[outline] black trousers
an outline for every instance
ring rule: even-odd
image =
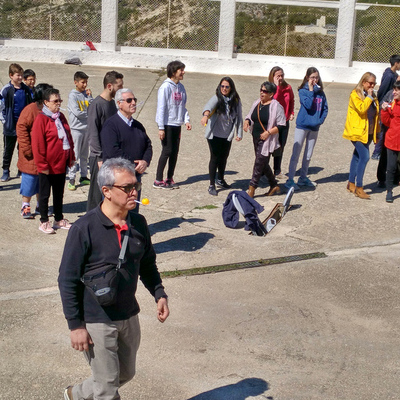
[[[264,174],[267,178],[271,187],[277,186],[277,181],[271,168],[269,162],[271,154],[267,156],[262,156],[261,152],[264,142],[263,140],[253,138],[253,142],[256,158],[254,164],[253,170],[253,174],[250,182],[250,186],[257,188],[258,186],[258,182]]]
[[[53,208],[55,220],[59,221],[63,219],[63,198],[66,174],[51,174],[47,175],[45,174],[39,173],[39,203],[40,219],[41,223],[49,221],[48,212],[48,206],[51,189],[53,194]]]
[[[13,154],[16,144],[17,140],[17,136],[11,136],[3,135],[3,142],[4,146],[3,155],[3,167],[2,165],[3,170],[9,170],[10,168],[11,163]]]
[[[400,165],[399,155],[400,151],[395,151],[390,149],[386,149],[387,155],[387,162],[386,183],[386,187],[388,191],[392,190],[394,185],[393,182],[395,181],[395,177],[397,174],[398,169]]]
[[[277,150],[279,150],[279,155],[275,156],[273,156],[274,172],[275,175],[279,175],[281,172],[281,166],[283,154],[284,149],[287,141],[289,130],[289,121],[286,121],[286,126],[280,129],[279,130],[279,142],[281,147]]]
[[[97,182],[97,176],[99,171],[98,164],[99,160],[100,160],[98,156],[90,156],[89,158],[90,178],[90,185],[88,194],[87,207],[87,212],[94,208],[102,201],[102,194]]]
[[[162,181],[165,167],[168,161],[167,179],[172,179],[173,177],[177,161],[180,143],[181,131],[181,126],[165,126],[165,138],[161,141],[162,147],[162,151],[158,163],[156,175],[156,181]]]
[[[383,136],[379,161],[377,169],[377,178],[379,182],[385,182],[387,179],[387,160],[388,154],[387,152],[388,150],[385,145],[385,136],[388,129],[386,126],[382,125],[382,129],[381,134]],[[397,169],[394,174],[392,182],[396,184],[398,184],[400,179],[400,173],[399,169]]]
[[[224,179],[224,177],[227,161],[230,151],[232,142],[226,139],[217,137],[212,138],[207,140],[209,146],[210,152],[209,173],[210,181],[210,185],[215,185],[215,178],[218,169],[218,179],[220,180]]]

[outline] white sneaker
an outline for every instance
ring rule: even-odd
[[[41,231],[44,233],[48,234],[52,234],[56,233],[54,229],[52,227],[49,221],[48,221],[40,224],[39,229]]]
[[[54,221],[53,226],[54,229],[62,229],[69,230],[71,226],[71,225],[67,219],[63,219],[59,221]]]

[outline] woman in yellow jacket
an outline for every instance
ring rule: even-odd
[[[349,181],[347,187],[348,191],[363,199],[370,199],[370,197],[363,189],[363,178],[366,166],[369,160],[369,146],[372,140],[376,141],[376,135],[380,128],[378,123],[379,111],[379,103],[373,91],[376,81],[376,76],[370,72],[366,72],[362,77],[356,87],[351,93],[349,103],[347,117],[343,137],[351,141],[354,146],[354,150],[350,166]]]

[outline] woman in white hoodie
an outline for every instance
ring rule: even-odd
[[[158,97],[156,119],[159,130],[159,135],[162,146],[162,151],[158,163],[156,178],[153,184],[153,188],[170,189],[179,188],[173,179],[179,148],[181,132],[181,126],[185,123],[187,130],[191,130],[190,118],[186,108],[186,102],[187,98],[185,88],[180,82],[183,78],[185,73],[185,65],[179,61],[172,61],[167,66],[167,74],[168,78],[163,82],[158,91]],[[166,180],[163,180],[164,170],[168,160],[168,168]]]

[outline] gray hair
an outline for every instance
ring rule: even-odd
[[[117,91],[115,95],[115,101],[117,102],[122,100],[123,98],[122,94],[125,93],[131,93],[133,96],[133,91],[131,89],[127,88],[122,88]]]
[[[136,176],[135,165],[128,160],[121,157],[117,158],[112,158],[105,161],[102,165],[99,171],[97,178],[97,182],[100,189],[104,186],[108,187],[112,187],[115,183],[115,171],[126,171],[130,173],[134,176]]]

